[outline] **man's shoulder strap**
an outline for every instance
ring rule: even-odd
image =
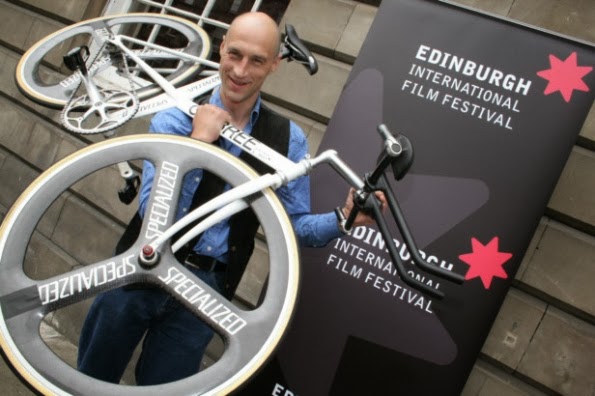
[[[289,150],[290,132],[290,121],[285,117],[272,110],[261,101],[259,116],[251,132],[251,136],[273,149],[287,158]],[[257,160],[246,152],[242,152],[240,158],[251,166],[260,174],[268,173],[273,171],[269,166]],[[201,96],[194,101],[200,104],[208,103],[212,93],[208,93]]]
[[[284,156],[287,156],[289,151],[290,129],[290,122],[287,118],[282,116],[269,108],[265,105],[261,104],[259,116],[252,130],[251,136],[273,149]],[[247,153],[243,152],[239,157],[246,162],[256,170],[260,174],[271,172],[272,170],[268,165],[264,164]]]

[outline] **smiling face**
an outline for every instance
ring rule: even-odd
[[[278,29],[276,23],[269,17],[261,13],[248,13],[236,18],[232,24],[220,47],[221,60],[220,65],[221,86],[220,91],[224,104],[229,107],[238,106],[244,104],[251,106],[255,103],[261,88],[267,76],[277,68],[280,60],[278,55],[280,42]]]

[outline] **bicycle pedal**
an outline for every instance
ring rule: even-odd
[[[118,191],[118,195],[121,202],[128,205],[134,200],[138,192],[138,188],[140,184],[140,180],[139,176],[135,176],[134,178],[126,179],[126,184],[123,188]]]
[[[70,50],[67,54],[63,56],[63,60],[65,65],[69,70],[74,71],[81,70],[84,74],[86,71],[86,61],[89,55],[89,49],[85,46],[77,47]]]

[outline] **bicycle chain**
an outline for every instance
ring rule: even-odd
[[[138,96],[134,87],[134,80],[132,79],[125,53],[123,51],[119,51],[121,55],[123,64],[124,64],[124,69],[126,74],[126,78],[128,79],[130,86],[130,93],[134,95],[138,103]],[[133,116],[137,112],[140,106],[136,106],[136,108],[133,113]]]
[[[132,79],[125,53],[122,51],[117,51],[120,53],[122,60],[127,79],[129,83],[130,87],[129,93],[133,95],[136,101],[136,105],[131,111],[130,115],[128,116],[128,120],[132,119],[137,112],[140,108],[139,99],[136,90],[134,86],[134,80]],[[110,52],[110,58],[112,55]]]

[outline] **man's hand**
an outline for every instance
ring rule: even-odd
[[[374,218],[370,214],[360,211],[357,215],[352,226],[352,228],[365,225],[370,225],[375,222]],[[353,194],[355,190],[351,188],[348,193],[344,207],[341,209],[346,218],[348,217],[354,205]],[[380,191],[376,191],[375,195],[381,205],[381,210],[384,211],[387,206],[386,196]]]
[[[231,116],[224,110],[214,105],[209,104],[199,105],[193,120],[193,128],[190,136],[195,139],[208,143],[212,143],[219,138],[219,134],[221,130],[226,124],[231,123]]]

